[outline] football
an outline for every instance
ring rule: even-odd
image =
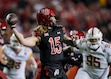
[[[18,18],[16,14],[14,13],[10,13],[6,16],[6,20],[7,24],[11,25],[15,25],[18,21]]]

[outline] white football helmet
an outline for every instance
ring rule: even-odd
[[[10,38],[10,44],[12,48],[17,49],[21,49],[21,45],[22,46],[19,42],[18,40],[14,34],[12,34],[12,36]]]
[[[87,43],[88,47],[95,50],[99,48],[101,43],[103,34],[102,33],[97,27],[92,27],[94,28],[90,28],[86,34]]]

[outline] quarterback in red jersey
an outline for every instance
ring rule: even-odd
[[[67,36],[64,32],[64,30],[63,32],[64,27],[57,25],[57,21],[55,17],[56,15],[55,11],[49,8],[42,8],[37,14],[37,20],[39,25],[34,29],[35,33],[30,37],[24,38],[23,34],[20,33],[16,30],[15,25],[16,27],[16,22],[17,20],[15,16],[14,18],[12,14],[8,14],[6,18],[6,22],[9,24],[12,29],[13,33],[15,34],[19,41],[21,43],[26,46],[30,46],[31,47],[37,45],[39,47],[40,51],[40,59],[42,66],[41,72],[41,76],[40,79],[48,79],[52,78],[61,79],[67,79],[67,78],[64,72],[63,68],[61,64],[61,60],[63,59],[63,53],[62,48],[63,44],[61,43],[66,42],[72,44],[72,42],[71,38],[67,37]]]

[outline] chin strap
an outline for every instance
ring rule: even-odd
[[[96,49],[93,49],[89,47],[88,48],[94,51],[96,51],[100,46]]]

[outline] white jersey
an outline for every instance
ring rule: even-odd
[[[17,54],[11,49],[9,45],[4,45],[3,49],[4,47],[4,53],[6,57],[9,64],[10,64],[10,68],[8,69],[9,68],[4,68],[3,72],[5,73],[8,79],[25,79],[25,70],[26,62],[28,59],[28,58],[32,56],[32,50],[30,48],[26,47],[22,46],[24,47],[21,47],[21,51]]]
[[[83,53],[83,71],[88,73],[91,78],[89,79],[106,79],[109,71],[109,68],[108,63],[111,63],[111,46],[107,43],[102,41],[102,43],[100,47],[95,51],[94,51],[89,48],[88,47],[86,43],[87,42],[79,42],[78,44],[79,48],[79,52]],[[81,78],[77,78],[75,79],[79,79]],[[74,50],[76,53],[75,49]],[[81,77],[83,78],[82,75]],[[90,78],[85,78],[88,79]]]

